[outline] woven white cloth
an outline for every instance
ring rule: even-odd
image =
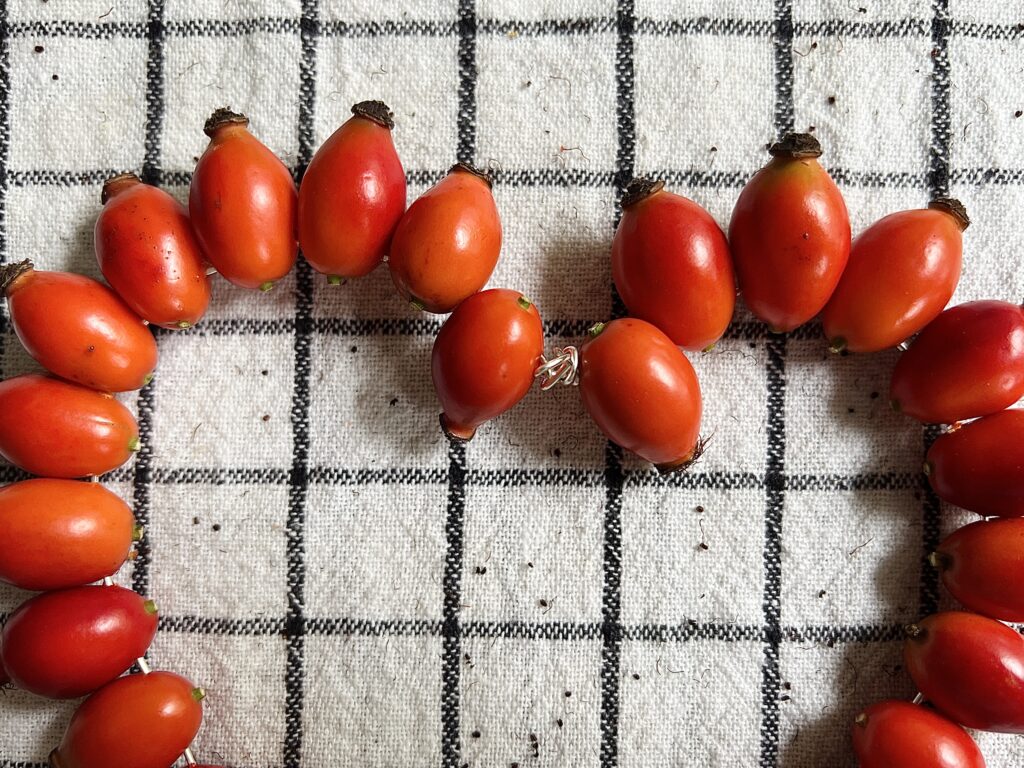
[[[936,507],[919,476],[926,434],[887,407],[888,376],[898,353],[833,358],[814,326],[781,340],[748,321],[708,354],[691,356],[702,380],[709,450],[691,474],[666,481],[606,445],[570,388],[535,393],[462,449],[450,449],[438,430],[428,361],[437,319],[415,314],[394,296],[386,269],[339,288],[302,269],[264,296],[216,282],[210,316],[193,332],[161,334],[156,381],[129,404],[138,410],[146,446],[138,461],[108,478],[148,526],[141,558],[120,577],[159,602],[164,622],[149,656],[153,667],[182,672],[207,689],[206,720],[195,749],[202,760],[238,767],[761,766],[852,766],[848,727],[858,709],[883,697],[915,694],[900,660],[900,626],[949,602],[921,557],[967,515]],[[410,201],[460,158],[493,168],[506,243],[490,285],[520,289],[538,303],[552,348],[575,341],[587,325],[613,313],[609,253],[621,186],[633,174],[655,174],[708,208],[724,227],[742,183],[766,160],[765,145],[787,129],[813,130],[846,197],[855,233],[883,215],[947,192],[965,202],[974,222],[966,233],[963,277],[954,301],[1024,296],[1019,227],[1024,198],[1024,21],[1018,3],[977,0],[383,0],[10,0],[0,35],[1,256],[97,275],[91,235],[103,179],[133,169],[184,199],[209,112],[225,104],[250,115],[253,131],[297,171],[358,100],[381,98],[395,110],[395,141],[410,178]],[[0,698],[0,768],[41,768],[75,707],[9,691]],[[1024,764],[1024,739],[981,734],[989,767]],[[1,364],[5,377],[33,368],[5,322]],[[0,612],[13,610],[27,595],[0,588]]]

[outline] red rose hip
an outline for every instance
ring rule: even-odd
[[[1019,517],[975,522],[959,529],[946,538],[930,557],[931,563],[939,569],[943,583],[953,597],[970,610],[1001,621],[1024,622],[1024,519]]]
[[[858,714],[851,729],[854,748],[860,768],[985,768],[985,761],[976,743],[964,729],[929,708],[903,701],[889,700],[874,704]]]
[[[129,410],[112,396],[54,378],[36,374],[26,374],[0,382],[0,455],[30,474],[59,478],[74,478],[103,474],[124,464],[138,448],[138,425]]]
[[[451,312],[465,299],[483,288],[497,263],[502,241],[502,225],[492,193],[490,176],[462,163],[453,166],[448,175],[414,202],[402,218],[395,233],[388,262],[394,284],[402,297],[415,308],[437,313]]]
[[[157,629],[156,606],[132,591],[115,586],[84,586],[44,593],[27,601],[8,618],[2,634],[3,665],[15,686],[38,695],[53,698],[76,698],[92,692],[119,676],[147,651]]]
[[[1010,733],[1024,733],[1024,638],[1013,629],[995,620],[969,613],[952,611],[932,615],[905,628],[904,665],[920,692],[946,716],[969,728]]]
[[[498,416],[516,405],[529,391],[539,359],[543,352],[543,331],[540,316],[535,306],[518,292],[505,289],[492,289],[472,295],[460,304],[440,329],[432,350],[432,373],[434,386],[443,409],[441,416],[442,428],[449,437],[460,440],[470,440],[479,425]]]
[[[903,211],[886,216],[861,233],[853,242],[849,261],[836,290],[822,314],[823,329],[833,351],[872,352],[896,346],[922,329],[940,313],[953,295],[960,277],[962,254],[962,233],[969,223],[965,209],[958,200],[943,198],[930,202],[928,209]]]
[[[88,584],[113,575],[126,560],[136,533],[134,516],[124,501],[98,483],[48,478],[25,480],[0,488],[0,580],[26,590],[52,590]]]
[[[1024,516],[1024,409],[1009,409],[968,423],[937,438],[928,451],[925,470],[932,488],[945,501],[984,516],[1013,517]]]
[[[149,381],[157,361],[157,347],[154,338],[141,319],[111,290],[95,280],[76,274],[35,270],[29,261],[0,267],[0,293],[6,294],[12,324],[17,335],[30,355],[45,368],[60,377],[100,391],[117,392],[139,389]]]
[[[822,154],[819,142],[808,134],[790,134],[770,148],[773,159],[752,178],[743,189],[734,209],[729,229],[729,241],[743,298],[752,313],[778,332],[789,331],[809,321],[822,310],[838,284],[850,254],[850,224],[844,200],[833,180],[816,159]]]
[[[623,213],[612,244],[612,272],[615,285],[630,315],[651,323],[661,329],[677,345],[689,350],[701,350],[713,345],[724,333],[733,315],[736,287],[728,243],[724,234],[709,213],[693,201],[665,190],[663,181],[634,179],[626,189],[622,203]]]
[[[206,122],[204,130],[210,141],[193,174],[189,197],[189,209],[195,231],[207,259],[225,279],[241,287],[266,291],[291,270],[297,258],[297,191],[290,172],[277,156],[248,130],[249,118],[225,108],[216,110]]]
[[[620,318],[591,328],[589,337],[580,350],[579,387],[584,406],[597,425],[610,440],[654,464],[663,473],[685,469],[699,456],[702,446],[699,436],[702,402],[699,384],[692,366],[684,355],[663,332],[649,323],[635,318]]]
[[[353,117],[346,122],[317,150],[302,179],[299,192],[299,239],[304,257],[314,269],[327,275],[332,283],[366,275],[378,266],[388,252],[394,231],[405,209],[407,196],[406,177],[392,139],[393,115],[386,105],[378,101],[365,101],[352,106]]]
[[[136,314],[155,325],[172,329],[184,329],[192,326],[203,316],[209,303],[210,289],[203,257],[185,208],[165,191],[141,182],[135,174],[123,174],[110,179],[104,184],[102,198],[104,205],[94,227],[94,242],[97,260],[105,279]]]
[[[73,716],[60,744],[49,756],[51,768],[143,768],[167,768],[175,762],[194,739],[201,725],[203,692],[179,675],[158,671],[147,675],[137,674],[119,678],[93,694],[83,702]]]
[[[1024,394],[1024,311],[1017,305],[1000,301],[978,301],[960,305],[944,311],[924,329],[898,361],[892,375],[890,397],[894,408],[922,422],[952,424],[958,421],[993,414],[1015,404]]]

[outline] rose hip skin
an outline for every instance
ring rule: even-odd
[[[124,464],[138,447],[138,429],[135,419],[125,406],[109,395],[43,375],[27,374],[0,382],[0,455],[30,474],[59,478],[75,478],[103,474]]]
[[[984,516],[1013,517],[1024,516],[1024,409],[1010,409],[978,419],[940,436],[928,451],[925,467],[929,482],[939,497],[952,504]]]
[[[1024,518],[1007,518],[972,523],[955,531],[940,544],[930,558],[933,565],[939,569],[943,583],[955,599],[972,611],[1001,621],[1024,622]]]
[[[956,724],[926,707],[903,701],[888,700],[873,704],[857,716],[851,729],[854,748],[860,768],[978,768],[986,768],[981,751],[969,734]]]
[[[98,263],[106,280],[135,313],[152,324],[171,329],[183,329],[194,325],[206,311],[210,296],[209,282],[199,245],[184,207],[163,190],[143,183],[135,174],[125,174],[108,180],[104,186],[102,196],[104,205],[94,227],[94,244]]]
[[[904,648],[904,665],[920,692],[943,714],[966,727],[1006,733],[1024,733],[1024,638],[1013,629],[997,621],[970,613],[950,611],[935,614],[907,627]]]
[[[651,323],[667,334],[675,344],[689,350],[701,350],[713,345],[724,333],[733,315],[736,287],[728,243],[724,234],[709,213],[693,201],[664,190],[664,182],[634,179],[627,188],[623,201],[623,213],[612,244],[612,272],[615,285],[630,315]]]
[[[60,744],[49,756],[51,768],[109,768],[116,764],[117,768],[167,768],[175,762],[194,739],[202,720],[201,700],[204,694],[182,677],[168,672],[156,671],[147,675],[137,674],[119,678],[105,686],[85,700],[74,714]]]
[[[968,225],[967,215],[959,201],[944,198],[931,202],[928,209],[903,211],[886,216],[861,233],[853,242],[848,263],[834,294],[822,313],[823,328],[833,351],[872,352],[896,346],[922,329],[940,313],[952,297],[960,277],[962,254],[962,232]]]
[[[3,664],[12,681],[17,687],[37,695],[53,698],[76,698],[92,692],[119,676],[147,651],[157,629],[156,607],[130,590],[115,586],[82,586],[44,593],[27,601],[8,618],[2,633]]]
[[[195,231],[205,256],[223,277],[233,284],[246,288],[267,291],[291,270],[297,258],[297,191],[290,172],[280,159],[248,130],[248,117],[219,108],[206,122],[204,130],[210,141],[193,174],[189,197],[189,209]]]
[[[664,333],[651,324],[635,318],[621,318],[594,327],[580,350],[579,389],[584,406],[602,432],[612,441],[655,465],[663,473],[685,469],[698,457],[701,450],[699,434],[702,405],[700,387],[694,370],[685,356]]]
[[[996,413],[1016,403],[1024,394],[1024,313],[1020,306],[1000,301],[976,301],[957,306],[944,311],[924,329],[898,361],[892,375],[890,397],[894,408],[922,422],[951,424],[963,420]]]
[[[378,266],[388,252],[393,234],[406,207],[407,194],[406,177],[392,140],[393,115],[383,102],[367,101],[352,106],[353,117],[346,122],[317,150],[302,179],[299,192],[299,239],[304,257],[314,269],[329,276],[331,282],[366,275]]]
[[[527,394],[534,378],[534,373],[543,352],[543,331],[540,316],[535,306],[515,290],[492,289],[472,295],[460,304],[440,329],[432,350],[432,375],[435,389],[442,406],[441,425],[447,436],[460,440],[470,440],[479,425],[511,409]]]
[[[95,280],[76,274],[33,270],[30,261],[0,267],[0,292],[6,294],[12,325],[28,353],[45,368],[63,378],[100,391],[117,392],[139,389],[149,381],[157,362],[157,349],[155,340],[140,318],[112,291]]]
[[[822,151],[816,139],[807,134],[790,134],[769,149],[774,158],[752,178],[743,189],[734,209],[729,229],[729,242],[743,299],[752,312],[775,332],[790,331],[812,319],[825,306],[839,282],[850,253],[850,224],[844,200],[837,186],[817,160]]]
[[[133,540],[135,522],[131,510],[121,499],[97,483],[47,478],[21,481],[0,488],[0,580],[26,590],[52,590],[88,584],[114,574],[126,560]]]
[[[451,312],[462,301],[483,288],[497,263],[502,241],[502,227],[488,176],[464,164],[456,164],[446,177],[416,200],[402,218],[395,232],[388,264],[393,281],[401,296],[415,308],[437,313]]]

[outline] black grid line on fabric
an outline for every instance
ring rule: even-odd
[[[787,336],[770,337],[767,346],[767,424],[766,493],[763,564],[764,572],[763,608],[765,631],[761,686],[760,765],[764,768],[774,768],[778,761],[780,736],[779,697],[781,682],[781,664],[782,523],[786,484],[784,478],[786,442],[785,417],[785,371]],[[793,51],[794,28],[792,0],[775,0],[773,29],[774,80],[775,86],[774,129],[778,136],[793,130],[795,121]]]
[[[165,10],[163,0],[150,0],[147,13],[146,107],[142,180],[154,185],[160,182],[161,135],[165,114],[164,86],[163,21]],[[151,509],[151,474],[153,459],[153,423],[156,387],[159,377],[156,377],[140,390],[137,402],[137,419],[140,447],[135,458],[132,483],[132,507],[137,523],[145,528],[149,525]],[[132,587],[137,593],[146,594],[149,590],[149,573],[151,562],[151,542],[149,537],[144,537],[137,545],[137,556],[133,564]]]
[[[604,768],[613,768],[619,764],[619,737],[621,694],[622,610],[622,504],[625,481],[622,449],[610,440],[605,443],[604,482],[605,494],[602,559],[602,605],[600,691],[600,765]],[[635,40],[637,20],[634,0],[618,0],[615,20],[616,42],[615,73],[616,101],[616,172],[614,178],[615,210],[615,227],[621,215],[621,195],[635,173],[636,118],[635,109]],[[610,288],[612,296],[612,318],[625,315],[625,308],[613,284]]]
[[[679,19],[639,18],[636,27],[637,33],[660,36],[707,35],[750,37],[769,37],[772,33],[772,22],[762,19],[699,16]],[[928,37],[931,27],[929,19],[910,16],[896,19],[865,21],[846,19],[799,20],[793,27],[796,36],[828,35],[847,38]],[[147,22],[90,22],[70,20],[7,21],[1,33],[21,37],[69,37],[86,39],[141,38],[147,35]],[[259,16],[241,19],[186,19],[166,21],[166,34],[174,37],[227,37],[256,34],[293,34],[301,30],[302,20],[293,17]],[[458,34],[458,24],[427,19],[361,21],[329,20],[320,25],[321,36],[357,38],[392,37],[449,37]],[[529,20],[480,18],[479,34],[503,35],[513,32],[523,35],[558,35],[569,36],[615,32],[617,19],[606,16]],[[987,23],[964,19],[950,21],[949,31],[957,36],[993,40],[1016,40],[1024,38],[1024,25],[1011,23]]]
[[[459,768],[461,764],[461,644],[460,609],[462,601],[462,578],[464,567],[464,531],[467,476],[466,443],[451,440],[448,447],[448,492],[445,525],[446,549],[442,582],[443,602],[443,622],[440,713],[441,723],[441,765],[445,768]],[[457,60],[458,74],[457,140],[456,160],[473,165],[476,161],[477,79],[478,75],[477,52],[478,18],[475,0],[458,0],[456,25],[458,36]]]
[[[285,736],[282,748],[282,757],[285,768],[298,768],[302,762],[305,683],[306,620],[305,616],[306,554],[305,536],[309,479],[311,380],[313,335],[313,279],[311,267],[300,257],[296,266],[296,299],[293,342],[294,372],[291,418],[293,447],[288,487],[288,509],[286,522],[287,596],[288,610],[285,623],[286,653],[285,686]],[[298,135],[298,181],[313,156],[316,88],[316,63],[319,17],[319,0],[303,0],[301,25],[300,92],[297,129]]]
[[[491,174],[496,186],[515,188],[552,187],[569,189],[615,187],[616,172],[552,168],[496,169]],[[42,186],[99,186],[107,179],[122,171],[113,169],[66,171],[55,169],[9,169],[4,177],[10,186],[19,188]],[[704,170],[663,168],[644,170],[647,175],[663,179],[670,185],[704,189],[741,189],[752,174],[752,170]],[[903,171],[865,171],[825,166],[839,186],[872,189],[894,188],[917,189],[927,185],[928,174]],[[948,168],[949,181],[953,184],[1011,186],[1024,184],[1024,168],[979,167]],[[447,170],[414,170],[407,170],[408,184],[431,185],[447,174]],[[161,170],[161,179],[165,187],[187,187],[191,181],[191,171]]]
[[[8,251],[8,220],[7,211],[8,205],[10,138],[10,104],[11,84],[10,61],[10,40],[7,34],[0,34],[0,264],[6,263]],[[0,359],[5,355],[8,332],[8,319],[5,301],[4,306],[0,313]],[[8,10],[6,2],[0,5],[0,24],[5,30],[7,25]]]
[[[948,196],[950,180],[951,122],[949,41],[952,27],[948,0],[932,0],[933,19],[931,24],[932,50],[931,113],[928,178],[928,190],[931,198]],[[921,578],[919,594],[919,610],[923,616],[938,610],[939,596],[939,573],[927,561],[928,555],[939,545],[941,522],[941,509],[939,500],[927,479],[922,476],[921,481],[922,498],[922,525]],[[939,434],[939,429],[933,425],[922,428],[922,445],[925,453]]]

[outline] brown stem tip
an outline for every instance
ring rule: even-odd
[[[904,634],[907,639],[914,640],[923,640],[926,634],[926,630],[917,624],[909,624],[904,626]]]
[[[247,116],[243,114],[231,111],[230,107],[223,107],[215,110],[205,122],[203,130],[206,135],[211,138],[222,128],[228,125],[239,125],[246,128],[249,124],[249,120]]]
[[[450,442],[454,444],[469,442],[475,435],[475,428],[461,428],[451,424],[443,412],[439,416],[439,422],[443,433]]]
[[[813,135],[805,133],[789,133],[769,148],[769,152],[772,157],[793,159],[810,158],[819,158],[822,154],[822,149],[820,143]]]
[[[390,130],[394,128],[394,117],[393,113],[385,103],[380,101],[370,100],[359,102],[351,107],[352,113],[357,116],[368,119]]]
[[[664,180],[658,179],[650,179],[637,177],[631,180],[625,189],[621,201],[622,208],[625,209],[661,191],[665,186]]]
[[[858,726],[863,728],[867,726],[869,718],[865,712],[861,712],[855,717],[854,723]]]
[[[483,170],[476,167],[469,163],[463,162],[456,162],[449,170],[449,174],[456,172],[465,172],[476,176],[486,182],[489,188],[493,188],[493,180],[490,174]]]
[[[101,204],[106,204],[110,198],[127,187],[142,183],[140,178],[134,173],[130,172],[126,172],[108,178],[104,183],[101,192]]]
[[[679,461],[663,464],[654,465],[660,476],[665,476],[680,472],[685,472],[697,462],[702,457],[711,438],[699,437],[697,442],[690,454]]]
[[[942,211],[954,217],[961,231],[965,231],[970,226],[970,220],[965,206],[958,199],[940,197],[929,202],[928,207],[929,209]]]
[[[19,278],[34,268],[33,263],[29,260],[24,260],[13,264],[0,265],[0,294],[5,295],[12,284]]]

